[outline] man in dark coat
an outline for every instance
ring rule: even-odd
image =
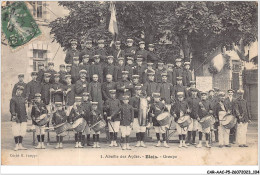
[[[88,82],[90,83],[91,68],[90,70],[91,66],[91,65],[89,61],[90,57],[89,55],[83,55],[82,57],[82,61],[79,65],[80,70],[86,70],[87,72],[87,76],[86,77]]]
[[[43,80],[45,71],[44,66],[44,64],[43,63],[39,63],[38,66],[38,72],[37,81],[41,82],[42,84]]]
[[[70,39],[71,48],[67,51],[65,59],[65,63],[68,64],[72,64],[73,62],[73,57],[79,57],[80,53],[81,52],[77,50],[77,41],[76,39],[72,39],[71,41]]]
[[[154,63],[155,66],[156,64],[159,60],[158,56],[157,55],[154,50],[154,44],[149,44],[148,47],[148,49],[147,62],[151,62]]]
[[[18,86],[20,86],[24,87],[25,90],[26,86],[26,83],[24,81],[24,74],[20,74],[22,73],[18,74],[18,80],[19,80],[14,86],[12,92],[12,96],[13,98],[16,94]],[[24,89],[22,95],[22,97],[26,98],[24,97],[26,97],[26,93]]]
[[[112,51],[112,54],[114,58],[114,62],[116,66],[118,62],[118,58],[121,57],[125,57],[125,53],[124,50],[121,49],[121,42],[120,41],[116,41],[115,43],[115,47]]]
[[[49,73],[50,75],[50,83],[53,84],[54,82],[54,74],[58,73],[54,70],[54,63],[52,62],[48,62],[48,68],[45,72],[45,73]]]
[[[134,57],[136,53],[137,48],[134,46],[133,45],[133,41],[134,43],[133,39],[128,38],[127,41],[127,46],[125,50],[125,57]]]
[[[183,77],[183,84],[184,86],[189,87],[190,85],[190,81],[192,81],[192,73],[190,69],[190,62],[184,62]]]
[[[111,95],[110,90],[116,89],[117,83],[114,82],[113,79],[112,75],[108,74],[106,76],[106,83],[105,81],[102,85],[102,90],[103,100],[105,101],[111,98],[110,93]]]
[[[76,81],[75,86],[75,90],[76,96],[78,96],[82,97],[82,96],[84,92],[88,92],[88,87],[89,83],[88,83],[86,78],[87,74],[87,71],[83,69],[84,70],[80,70],[79,75],[80,73],[80,79]]]

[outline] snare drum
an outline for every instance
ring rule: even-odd
[[[187,127],[192,123],[191,119],[189,115],[185,115],[181,117],[180,117],[177,122],[181,128],[183,128]]]
[[[92,129],[93,129],[94,132],[104,131],[104,130],[106,126],[106,121],[103,119],[99,121],[90,127]]]
[[[199,121],[202,127],[202,129],[205,129],[211,127],[215,122],[215,118],[211,115],[209,115],[203,118]]]
[[[50,115],[46,114],[42,114],[40,117],[35,120],[35,122],[36,122],[38,126],[43,126],[49,122],[51,117]]]
[[[157,118],[156,118],[158,122],[160,125],[161,126],[165,126],[170,124],[171,119],[170,115],[171,116],[169,112],[165,112],[157,116]]]
[[[223,126],[227,129],[231,129],[232,128],[236,125],[237,121],[236,117],[235,117],[232,115],[225,115],[223,118],[222,122],[221,122]]]
[[[73,127],[74,131],[79,132],[83,132],[87,124],[86,120],[84,118],[81,118],[77,119],[72,125],[72,129]]]
[[[54,125],[54,129],[57,135],[59,135],[66,132],[70,127],[70,125],[66,122],[55,126]]]

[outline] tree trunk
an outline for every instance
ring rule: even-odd
[[[184,61],[188,61],[189,63],[190,59],[190,46],[188,40],[188,36],[189,35],[185,34],[182,36],[182,48],[184,56]]]

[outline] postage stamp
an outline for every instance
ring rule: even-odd
[[[7,6],[2,9],[2,20],[1,18],[2,26],[2,31],[7,39],[8,43],[12,49],[15,49],[27,43],[33,39],[41,35],[41,33],[40,29],[30,13],[25,3],[26,2],[15,2]]]

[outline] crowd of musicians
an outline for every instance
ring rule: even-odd
[[[212,131],[220,148],[224,147],[231,147],[231,143],[237,142],[240,147],[247,147],[246,140],[247,127],[251,117],[248,108],[247,103],[243,97],[244,90],[235,91],[231,89],[225,92],[215,88],[207,92],[202,92],[197,89],[193,80],[189,62],[184,62],[180,59],[175,59],[175,65],[162,62],[155,53],[153,44],[148,44],[148,50],[145,50],[145,43],[141,41],[138,48],[133,45],[133,39],[127,39],[127,46],[125,50],[121,50],[121,41],[115,41],[115,48],[107,52],[104,47],[104,40],[98,40],[98,48],[94,49],[91,41],[85,41],[81,43],[84,47],[79,52],[77,40],[71,40],[71,49],[66,52],[65,64],[60,64],[58,72],[54,70],[54,63],[49,61],[46,70],[44,64],[39,64],[39,71],[31,73],[32,81],[24,83],[24,74],[18,74],[19,81],[14,86],[10,103],[10,110],[15,146],[14,150],[21,150],[26,149],[22,144],[27,128],[27,119],[32,119],[33,128],[36,132],[38,143],[35,149],[44,149],[45,130],[51,126],[57,126],[64,123],[72,124],[80,118],[84,119],[87,124],[82,132],[75,131],[75,148],[82,148],[87,145],[96,148],[100,148],[99,140],[100,132],[92,129],[99,121],[104,120],[109,131],[110,147],[116,147],[123,142],[122,149],[130,150],[130,135],[133,131],[136,135],[137,147],[145,147],[145,137],[147,129],[154,129],[157,140],[156,147],[162,146],[168,148],[166,131],[175,123],[180,142],[179,148],[194,145],[198,148],[202,147],[203,134],[206,141],[205,147],[211,148],[210,136]],[[222,125],[222,118],[227,115],[234,115],[237,119],[236,125],[229,130]],[[213,116],[216,122],[206,128],[201,126],[200,120],[208,116]],[[166,112],[170,114],[171,122],[162,125],[157,117]],[[37,121],[44,113],[51,116],[50,121],[42,126]],[[56,134],[57,144],[55,148],[62,148],[64,134]],[[189,125],[183,126],[177,122],[185,116],[190,116]],[[116,137],[120,131],[121,138]],[[199,141],[195,142],[197,133]],[[235,92],[237,99],[233,96]]]

